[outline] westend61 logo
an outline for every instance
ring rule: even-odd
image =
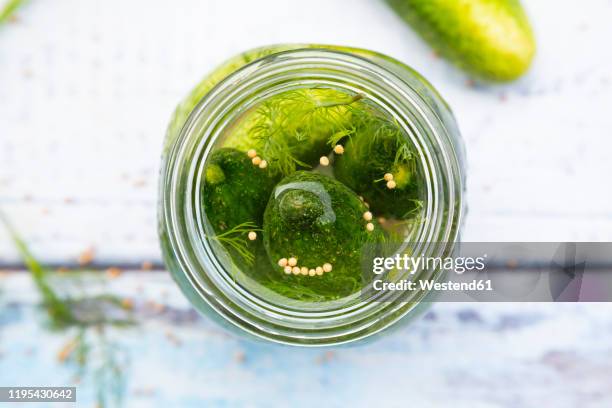
[[[488,254],[478,257],[473,257],[469,256],[461,257],[426,257],[422,255],[417,257],[413,257],[406,254],[397,254],[392,257],[373,257],[372,268],[373,273],[379,275],[393,270],[404,271],[414,274],[420,270],[436,270],[453,271],[459,274],[467,272],[474,272],[483,271],[486,266],[485,261]]]

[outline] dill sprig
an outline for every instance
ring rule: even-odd
[[[14,13],[25,1],[23,0],[8,0],[6,4],[4,6],[0,11],[0,24],[1,24],[9,20]]]
[[[40,263],[31,252],[25,242],[17,233],[4,214],[0,212],[0,220],[8,232],[26,267],[30,272],[36,287],[42,298],[42,305],[46,309],[52,328],[64,328],[73,326],[84,327],[97,326],[103,324],[111,324],[115,326],[127,326],[133,324],[132,318],[116,318],[111,316],[117,311],[124,311],[121,298],[107,294],[102,294],[94,296],[84,296],[76,298],[59,295],[49,282],[51,272]]]
[[[76,322],[77,320],[68,305],[66,301],[61,299],[55,292],[47,280],[48,276],[48,272],[34,257],[25,243],[18,235],[3,213],[0,213],[0,221],[2,221],[12,240],[24,263],[30,272],[34,282],[42,298],[44,307],[45,307],[54,326],[59,327],[67,326]]]
[[[253,222],[248,221],[235,226],[232,228],[220,234],[213,236],[212,239],[235,250],[238,255],[249,265],[253,265],[255,257],[253,251],[249,248],[247,234],[252,231],[263,231]]]
[[[352,95],[327,88],[313,88],[288,91],[268,99],[255,109],[254,113],[247,116],[243,125],[246,132],[246,141],[239,136],[230,145],[237,144],[242,148],[255,148],[260,156],[268,162],[270,171],[285,176],[293,173],[299,168],[310,168],[313,158],[317,161],[319,157],[310,157],[315,152],[323,153],[330,138],[345,136],[353,131],[348,107],[363,98],[362,94]]]
[[[405,213],[401,218],[406,219],[414,216],[420,218],[420,214],[421,215],[423,210],[424,204],[423,200],[415,199],[410,199],[409,201],[415,204],[414,208]]]
[[[395,141],[398,152],[395,163],[402,160],[411,158],[411,154],[409,146],[405,143],[402,129],[394,118],[390,118],[381,114],[378,110],[366,103],[362,103],[351,107],[352,118],[354,123],[354,129],[368,133],[372,136],[368,138],[368,149],[370,149],[382,140],[391,140]]]
[[[359,148],[364,150],[362,155],[370,160],[369,166],[380,170],[380,177],[371,181],[375,183],[384,181],[384,173],[391,172],[401,167],[405,170],[409,170],[410,174],[416,174],[417,169],[416,167],[417,163],[416,156],[414,149],[406,140],[406,135],[395,118],[391,118],[383,115],[376,109],[365,102],[350,107],[354,124],[354,130],[348,134],[349,137],[357,132],[361,132],[368,135],[368,138],[360,144]],[[386,145],[389,150],[396,150],[392,161],[379,161],[379,155],[369,153],[375,151],[381,144]],[[334,137],[329,143],[336,142],[340,137]]]
[[[342,140],[346,138],[351,136],[355,131],[356,130],[352,127],[349,129],[345,129],[337,132],[332,135],[328,140],[328,144],[333,147],[337,145]]]
[[[397,140],[397,151],[394,160],[394,165],[406,163],[410,163],[415,164],[414,158],[414,154],[412,150],[407,143],[403,142],[399,137]]]
[[[270,169],[275,170],[284,175],[288,175],[295,171],[297,166],[308,168],[308,164],[300,160],[296,156],[297,145],[292,147],[289,143],[291,137],[297,142],[307,142],[309,135],[304,132],[296,131],[292,133],[288,130],[289,124],[287,114],[287,108],[283,106],[281,102],[276,100],[271,100],[264,103],[257,110],[257,119],[248,132],[250,137],[261,145],[261,153],[263,157],[267,159],[270,164]]]

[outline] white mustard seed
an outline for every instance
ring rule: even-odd
[[[315,270],[316,274],[320,276],[321,275],[322,275],[324,271],[322,267],[318,266],[317,266]]]
[[[311,276],[315,276],[316,272],[315,269],[311,269],[308,271],[308,275]]]
[[[373,214],[369,211],[365,211],[367,212],[364,212],[363,216],[364,220],[368,221],[372,220],[373,216]]]
[[[328,157],[324,156],[323,155],[320,159],[320,164],[323,166],[328,166],[330,162]]]
[[[253,158],[256,156],[257,156],[257,154],[256,150],[252,149],[249,149],[247,153],[248,157],[252,159]]]
[[[301,271],[299,267],[298,266],[294,266],[292,269],[292,273],[295,275],[301,274],[300,273]]]
[[[252,241],[256,240],[257,238],[257,233],[253,231],[250,231],[248,234],[248,239]]]
[[[257,166],[261,163],[262,159],[258,156],[256,156],[252,158],[252,162],[254,166],[255,165]]]
[[[374,224],[370,222],[371,223],[367,223],[366,228],[370,232],[374,230]]]
[[[394,177],[392,173],[386,173],[384,176],[384,180],[386,181],[390,181],[394,179]]]
[[[288,260],[288,265],[293,267],[297,265],[297,258],[293,257],[290,257]]]
[[[301,267],[300,270],[301,274],[304,275],[308,275],[308,271],[309,271],[307,267]]]
[[[293,268],[289,266],[285,266],[284,268],[284,272],[287,274],[291,274],[292,272],[292,270]]]
[[[334,152],[339,155],[343,154],[344,152],[344,147],[341,145],[339,144],[334,147]]]
[[[324,273],[325,272],[331,272],[332,270],[332,265],[329,263],[325,263],[323,266]]]
[[[388,181],[386,185],[387,185],[387,188],[392,189],[394,189],[396,186],[396,182],[393,180],[389,180],[391,181]]]
[[[262,169],[268,168],[267,167],[268,164],[266,160],[262,160],[259,164],[259,168]]]
[[[281,258],[280,260],[279,258],[278,264],[279,266],[284,267],[288,265],[288,261],[287,258]]]

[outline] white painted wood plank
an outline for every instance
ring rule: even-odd
[[[469,212],[464,238],[470,240],[612,240],[612,193],[607,178],[612,172],[612,161],[607,157],[612,148],[612,48],[605,42],[612,37],[612,4],[604,0],[594,0],[581,4],[579,13],[572,2],[556,2],[552,13],[550,1],[525,0],[538,38],[539,52],[530,75],[509,86],[472,86],[461,73],[436,56],[380,1],[313,0],[309,2],[263,1],[118,1],[92,2],[65,0],[52,2],[32,1],[19,12],[19,22],[0,27],[0,206],[44,260],[72,260],[84,249],[94,244],[100,257],[114,260],[159,259],[156,237],[155,214],[157,166],[165,125],[174,105],[203,75],[223,59],[250,47],[279,42],[319,42],[359,46],[385,52],[417,68],[437,87],[453,107],[467,144],[469,168]],[[0,231],[0,262],[12,262],[17,258],[6,235]]]

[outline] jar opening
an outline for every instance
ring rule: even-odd
[[[415,293],[413,298],[397,303],[361,298],[359,290],[345,290],[340,297],[326,296],[338,277],[346,278],[337,287],[346,288],[346,284],[363,273],[352,273],[346,254],[327,250],[337,244],[342,251],[352,249],[346,234],[358,236],[361,244],[376,242],[376,236],[390,233],[373,213],[384,207],[384,216],[394,222],[399,211],[412,211],[409,225],[402,225],[400,250],[431,255],[451,251],[450,246],[439,244],[456,240],[460,215],[460,176],[455,154],[444,124],[426,99],[382,60],[377,63],[355,54],[326,49],[299,49],[272,54],[249,64],[230,75],[206,95],[191,114],[169,154],[162,205],[173,252],[190,283],[208,305],[231,322],[256,335],[281,342],[308,344],[326,344],[352,340],[377,332],[410,311],[426,293]],[[370,161],[389,152],[380,147],[387,138],[394,142],[397,133],[409,148],[385,163],[389,171],[374,181],[377,194],[368,195],[377,206],[369,211],[366,200],[360,201],[336,184],[352,184],[363,170],[363,156]],[[206,203],[213,195],[205,189],[224,184],[231,175],[242,189],[232,197],[259,197],[256,204],[237,199],[235,209],[247,214],[265,207],[266,226],[215,217],[215,211],[230,202],[220,186],[216,194],[223,198]],[[257,139],[257,132],[273,132],[288,128],[299,143],[287,146],[270,137]],[[389,202],[386,195],[414,183],[413,202]],[[318,229],[305,253],[295,237],[305,238],[304,228],[292,236],[288,230],[297,225]],[[250,260],[272,258],[261,273],[244,273]],[[356,155],[359,146],[378,140],[374,150]],[[346,134],[360,115],[362,133]],[[281,285],[300,278],[300,286]],[[313,134],[322,128],[325,134],[318,140]],[[272,190],[272,199],[262,192]],[[312,110],[300,110],[306,103]],[[371,121],[376,127],[366,128]],[[257,251],[265,251],[260,259]],[[345,167],[344,174],[336,170]],[[359,225],[355,213],[361,216]],[[301,289],[303,294],[290,291]]]

